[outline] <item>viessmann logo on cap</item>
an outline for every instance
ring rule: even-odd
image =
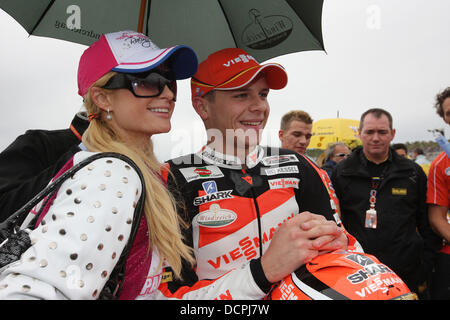
[[[245,54],[239,54],[238,56],[229,60],[225,63],[224,62],[223,66],[228,67],[238,63],[247,63],[251,61],[251,60],[256,61],[251,55]]]

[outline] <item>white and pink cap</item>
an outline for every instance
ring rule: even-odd
[[[102,35],[99,40],[92,44],[89,48],[85,50],[80,59],[78,70],[78,94],[84,97],[90,86],[107,73],[111,71],[115,71],[125,73],[137,73],[147,71],[156,67],[171,57],[171,68],[177,80],[186,79],[194,75],[198,66],[198,61],[195,53],[189,46],[179,45],[168,48],[161,49],[157,46],[144,34],[133,31],[119,31],[121,32],[110,33]]]

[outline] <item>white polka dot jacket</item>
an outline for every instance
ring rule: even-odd
[[[142,192],[141,182],[137,173],[123,160],[116,158],[100,158],[81,169],[77,173],[62,184],[44,217],[39,219],[35,229],[30,232],[31,246],[22,254],[21,259],[0,270],[0,299],[97,299],[116,264],[129,238],[136,204]],[[120,299],[145,299],[151,297],[161,281],[161,270],[157,270],[159,259],[155,248],[148,255],[148,228],[143,214],[127,260],[125,278]],[[69,162],[70,167],[95,153],[80,150]],[[39,205],[29,214],[39,211]]]

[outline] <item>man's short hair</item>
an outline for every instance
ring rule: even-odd
[[[363,113],[361,116],[360,121],[360,128],[358,129],[362,130],[363,128],[363,122],[365,118],[368,114],[373,114],[374,117],[378,119],[383,115],[387,116],[387,117],[389,121],[389,126],[392,131],[393,127],[393,122],[392,115],[387,111],[383,109],[379,108],[371,108]]]
[[[447,87],[446,89],[436,95],[436,99],[434,107],[436,108],[436,111],[438,115],[444,119],[443,103],[445,99],[450,98],[450,87]]]
[[[312,124],[313,120],[307,112],[300,110],[294,110],[287,113],[282,117],[280,125],[280,129],[282,130],[286,130],[288,129],[291,122],[295,120],[298,121],[303,122],[307,124]]]
[[[214,102],[215,100],[215,93],[216,91],[214,90],[212,90],[208,92],[202,97],[204,98],[210,102]]]
[[[394,143],[396,144],[392,144],[392,147],[394,151],[397,150],[404,150],[407,154],[408,152],[406,145],[403,143]]]

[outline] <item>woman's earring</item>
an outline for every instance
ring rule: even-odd
[[[112,118],[109,108],[107,110],[107,114],[106,119],[108,120],[112,120]]]

